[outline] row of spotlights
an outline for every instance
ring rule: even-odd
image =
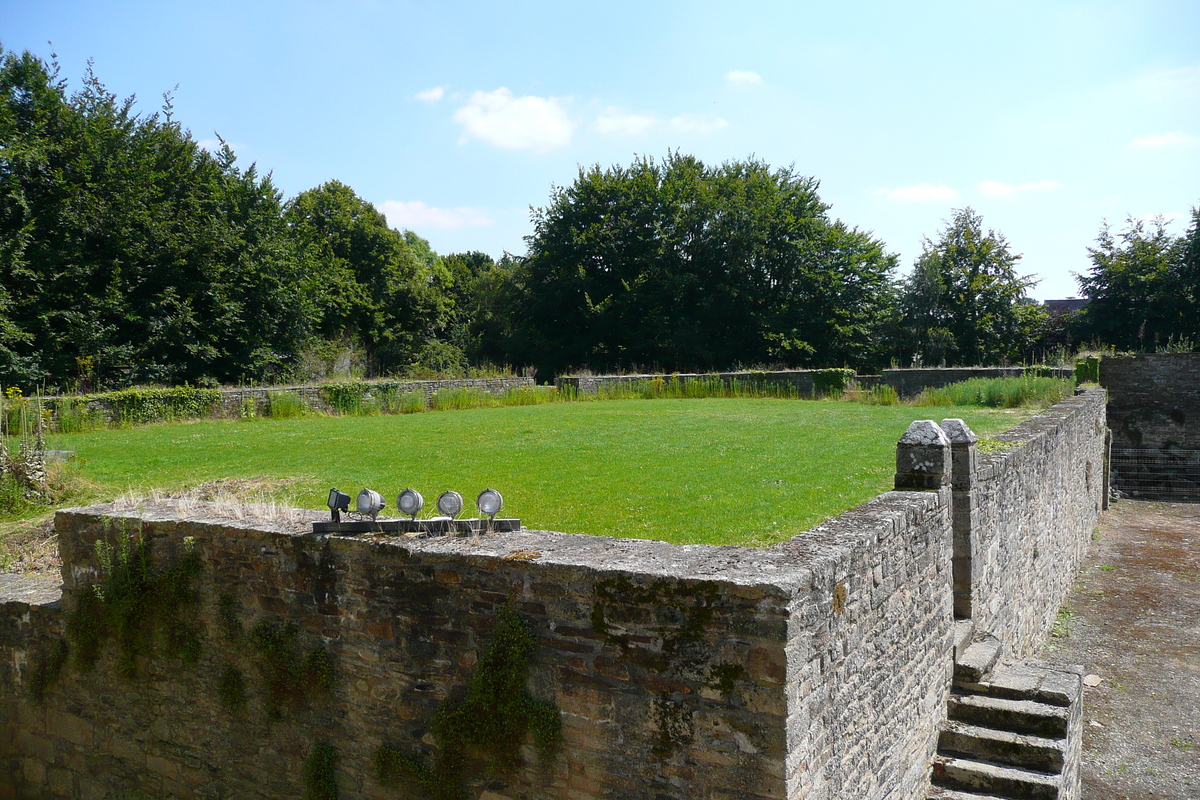
[[[387,504],[379,492],[364,488],[356,498],[355,506],[358,513],[369,515],[373,520]],[[397,496],[396,506],[399,511],[414,520],[425,504],[421,493],[413,489],[406,489]],[[477,497],[476,504],[481,514],[493,519],[503,506],[503,497],[497,490],[485,489]],[[445,491],[438,497],[436,505],[440,513],[453,519],[462,512],[464,504],[461,495],[454,491]],[[348,511],[350,497],[335,488],[329,491],[328,506],[337,519],[340,512]]]

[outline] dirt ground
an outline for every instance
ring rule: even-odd
[[[1048,662],[1083,664],[1096,686],[1084,686],[1083,791],[1084,800],[1200,800],[1200,504],[1173,504],[1122,500],[1106,511],[1056,630],[1041,657]]]

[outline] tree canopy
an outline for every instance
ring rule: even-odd
[[[829,219],[815,180],[751,159],[710,167],[694,157],[671,152],[663,161],[643,157],[627,167],[581,169],[573,185],[555,190],[548,206],[534,211],[534,234],[527,239],[528,253],[514,274],[518,307],[513,334],[513,353],[552,372],[571,365],[605,369],[655,365],[665,369],[701,369],[772,361],[793,365],[834,364],[866,358],[874,347],[875,323],[890,299],[889,274],[896,262],[872,236]]]
[[[991,230],[984,232],[981,216],[970,207],[955,210],[936,241],[926,238],[913,270],[902,285],[900,301],[904,347],[927,364],[949,363],[966,365],[993,364],[1020,357],[1030,331],[1037,325],[1040,312],[1025,301],[1025,291],[1036,283],[1027,276],[1018,276],[1015,267],[1021,256],[1012,252],[1004,235]]]
[[[1115,233],[1107,223],[1102,226],[1095,246],[1088,249],[1092,266],[1087,274],[1077,276],[1081,289],[1090,298],[1079,322],[1084,336],[1124,349],[1151,350],[1182,339],[1200,340],[1200,205],[1192,209],[1189,226],[1183,235],[1176,237],[1169,234],[1164,218],[1147,221],[1129,218],[1124,229]]]
[[[390,229],[377,210],[334,181],[284,203],[270,176],[239,167],[228,146],[209,154],[172,117],[169,95],[160,113],[140,117],[132,99],[118,101],[89,70],[80,89],[70,94],[57,69],[30,54],[0,53],[0,384],[82,387],[114,382],[203,383],[274,380],[295,372],[299,352],[317,337],[352,337],[365,348],[372,363],[385,370],[406,363],[435,331],[446,311],[432,284],[441,262],[422,239]]]

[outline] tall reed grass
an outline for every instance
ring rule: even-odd
[[[1025,406],[1049,406],[1072,395],[1075,381],[1034,375],[1025,375],[1018,377],[988,379],[976,378],[939,388],[926,389],[910,402],[915,406],[937,406],[968,405],[998,408],[1015,408]]]

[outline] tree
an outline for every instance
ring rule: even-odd
[[[970,208],[956,209],[936,242],[924,238],[923,251],[914,264],[914,270],[902,286],[900,303],[903,316],[901,325],[909,355],[928,363],[987,364],[1018,357],[1030,337],[1032,328],[1039,324],[1039,313],[1025,302],[1025,291],[1037,283],[1026,276],[1018,276],[1014,269],[1021,256],[1011,252],[1004,236],[994,231],[983,232],[982,217]]]
[[[165,383],[263,380],[284,369],[307,334],[311,316],[304,295],[296,290],[298,255],[282,222],[280,197],[268,178],[237,168],[227,147],[217,157],[205,152],[171,117],[169,96],[161,115],[137,116],[132,99],[118,101],[89,70],[79,91],[69,97],[56,69],[28,54],[4,54],[0,66],[0,281],[6,293],[0,308],[0,381],[56,387],[128,370],[128,380]]]
[[[297,195],[287,206],[286,217],[293,234],[316,264],[308,287],[318,308],[320,333],[329,339],[347,335],[358,339],[367,350],[372,372],[384,372],[408,365],[440,326],[449,309],[447,298],[435,288],[435,282],[444,283],[448,277],[440,260],[424,240],[389,227],[384,216],[347,186],[335,180]]]
[[[1084,335],[1123,349],[1148,350],[1167,345],[1172,339],[1200,338],[1200,207],[1193,208],[1190,226],[1183,236],[1175,238],[1167,230],[1167,223],[1161,216],[1150,222],[1129,217],[1125,228],[1114,235],[1109,225],[1103,223],[1095,247],[1087,248],[1092,265],[1088,274],[1075,276],[1090,301],[1082,313],[1080,322]]]
[[[753,159],[710,167],[692,156],[670,153],[662,162],[643,157],[627,167],[581,169],[572,186],[555,190],[547,207],[535,210],[527,254],[509,282],[519,303],[508,348],[516,363],[536,362],[546,371],[557,372],[570,365],[607,369],[654,365],[669,369],[707,369],[771,361],[794,365],[820,365],[869,358],[876,345],[878,309],[886,304],[894,258],[867,234],[829,220],[816,181]]]

